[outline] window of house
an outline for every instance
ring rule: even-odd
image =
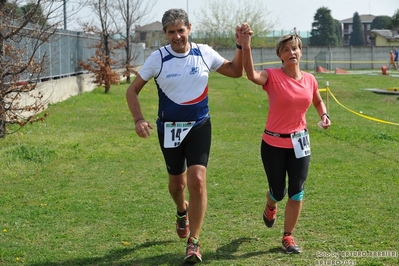
[[[155,40],[152,42],[152,46],[154,47],[158,47],[159,48],[161,44],[160,45],[160,40]]]
[[[140,40],[141,42],[145,42],[146,40],[146,32],[141,32],[140,35]]]

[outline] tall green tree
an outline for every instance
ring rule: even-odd
[[[392,17],[392,29],[396,30],[398,33],[399,29],[399,9],[396,9],[396,10],[393,16]]]
[[[30,23],[38,24],[42,25],[46,25],[47,22],[47,18],[43,12],[42,6],[37,4],[33,2],[29,3],[27,3],[27,4],[21,7],[22,13],[23,11],[23,16],[25,20],[29,20]],[[33,12],[33,16],[32,14]]]
[[[392,18],[388,16],[378,16],[376,17],[375,17],[371,24],[371,30],[376,29],[391,29],[392,27]]]
[[[350,37],[350,45],[355,46],[361,46],[365,44],[364,33],[363,25],[359,15],[357,12],[355,12],[353,17],[352,30]]]
[[[314,46],[334,46],[338,45],[338,40],[337,33],[336,24],[331,14],[331,10],[326,7],[320,7],[316,12],[312,26],[311,35],[309,39],[309,45]]]
[[[343,36],[342,25],[340,21],[335,19],[334,20],[335,28],[335,32],[337,37],[338,45],[342,45],[343,43]]]
[[[16,2],[10,3],[4,0],[2,0],[0,3],[0,8],[5,16],[10,17],[12,17],[18,20],[19,20],[23,17],[23,13],[22,9],[15,3]]]

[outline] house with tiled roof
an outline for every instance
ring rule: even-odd
[[[362,23],[363,27],[364,35],[365,45],[373,45],[371,41],[370,40],[370,36],[371,24],[372,22],[376,16],[369,14],[365,15],[359,15],[359,17]],[[340,22],[343,26],[343,45],[349,45],[350,43],[350,37],[353,30],[353,17],[352,17],[340,21]]]
[[[397,31],[389,30],[377,30],[375,29],[370,31],[370,39],[372,42],[374,46],[394,46],[399,47],[399,35]]]
[[[162,28],[162,23],[158,21],[142,26],[136,26],[135,31],[135,35],[134,42],[138,42],[145,43],[146,47],[153,48],[158,48],[168,43]]]

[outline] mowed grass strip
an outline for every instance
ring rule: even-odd
[[[175,208],[167,189],[168,180],[155,129],[150,138],[142,139],[135,134],[133,122],[125,100],[126,84],[111,87],[110,94],[103,94],[103,87],[48,107],[49,116],[45,122],[32,124],[0,140],[0,182],[1,186],[0,207],[0,265],[181,265],[185,250],[185,241],[178,238],[174,230]],[[283,254],[280,247],[283,228],[285,199],[280,203],[276,225],[271,229],[264,226],[262,218],[267,183],[260,157],[259,147],[267,113],[268,100],[264,90],[244,78],[232,79],[213,73],[209,81],[209,94],[213,132],[207,184],[209,197],[209,203],[201,237],[204,265],[311,265],[332,260],[360,265],[398,265],[398,220],[399,127],[363,118],[345,109],[329,97],[329,111],[332,121],[331,129],[324,131],[315,126],[320,118],[311,106],[307,116],[312,152],[311,166],[306,184],[303,210],[294,235],[303,252],[300,256]],[[393,75],[351,75],[315,74],[320,88],[324,88],[327,81],[332,92],[344,106],[356,112],[390,122],[399,123],[399,95],[376,94],[362,89],[399,87],[399,79]],[[157,95],[155,83],[151,80],[140,94],[141,105],[146,118],[155,126],[157,114]]]

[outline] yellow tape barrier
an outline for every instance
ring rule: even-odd
[[[362,114],[352,110],[348,108],[339,102],[332,92],[331,91],[328,86],[327,87],[323,89],[319,89],[320,92],[326,92],[331,95],[336,102],[342,107],[347,110],[361,117],[377,122],[393,125],[399,126],[399,123],[395,123],[375,118],[365,115]]]
[[[376,60],[374,61],[329,61],[328,63],[332,65],[337,64],[378,64],[376,65],[380,64],[385,65],[383,64],[389,65],[389,62],[385,60]],[[263,62],[254,64],[254,66],[268,65],[277,64],[281,64],[281,61],[275,61],[271,62]],[[302,60],[301,58],[301,63],[315,63],[315,60]]]

